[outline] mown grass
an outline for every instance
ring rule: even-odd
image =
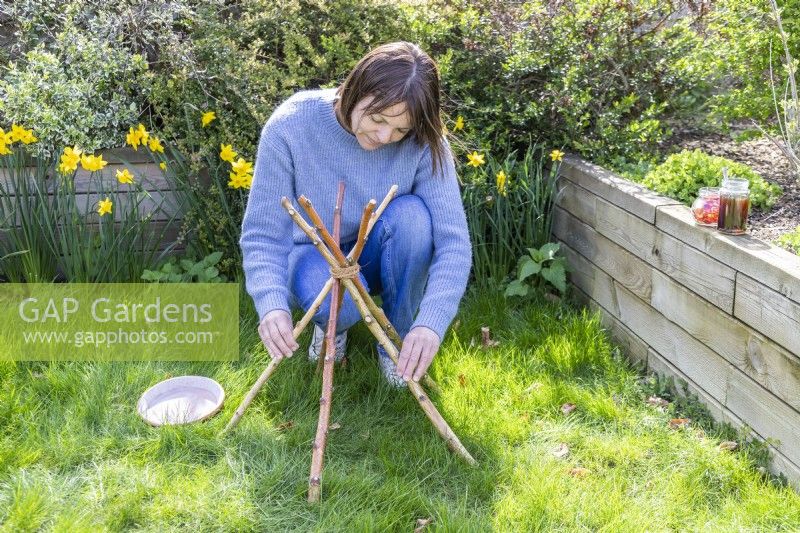
[[[329,436],[323,480],[323,502],[316,506],[305,503],[311,444],[316,427],[320,380],[302,352],[282,364],[231,436],[216,437],[268,359],[258,339],[249,299],[243,298],[241,333],[242,360],[235,363],[59,363],[0,363],[0,522],[4,531],[192,530],[269,531],[412,531],[418,518],[433,518],[429,531],[683,531],[800,530],[800,495],[755,470],[763,457],[756,446],[744,446],[733,453],[717,449],[720,440],[734,437],[730,429],[714,427],[696,405],[675,401],[665,413],[644,402],[656,383],[645,380],[616,353],[593,315],[535,298],[523,305],[509,306],[500,295],[472,292],[467,299],[431,370],[443,390],[433,400],[480,464],[471,469],[449,453],[408,392],[392,390],[381,381],[368,331],[361,324],[351,331],[348,366],[337,369],[332,421],[342,425]],[[148,428],[134,413],[135,403],[144,389],[167,376],[192,373],[209,375],[221,383],[229,395],[223,412],[206,423],[181,427]],[[668,420],[691,408],[694,423],[686,430],[670,430]],[[487,324],[501,345],[485,351],[479,347],[480,327]],[[550,452],[563,442],[571,453],[560,460]],[[560,411],[566,401],[578,407],[567,416]],[[583,477],[569,473],[575,466],[589,470]]]

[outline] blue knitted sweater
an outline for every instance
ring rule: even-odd
[[[293,222],[279,203],[284,195],[297,205],[296,198],[303,194],[310,199],[327,227],[332,231],[334,206],[339,181],[343,180],[346,186],[341,223],[341,243],[356,240],[363,209],[371,198],[380,203],[393,183],[398,185],[397,195],[414,194],[422,199],[431,213],[434,251],[427,284],[419,310],[412,327],[425,326],[436,332],[441,339],[456,313],[465,289],[471,264],[471,247],[453,159],[447,152],[436,176],[432,174],[430,146],[418,147],[412,133],[402,140],[371,151],[362,148],[354,135],[342,127],[334,112],[335,88],[299,91],[278,106],[262,129],[255,161],[253,181],[243,220],[240,244],[242,250],[246,289],[253,299],[260,319],[269,311],[276,309],[288,310],[288,256],[293,243],[309,243],[309,239]]]

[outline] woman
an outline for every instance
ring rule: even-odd
[[[299,91],[278,106],[261,131],[252,186],[242,225],[241,244],[247,291],[253,299],[260,318],[259,335],[273,358],[290,357],[299,347],[292,334],[291,308],[299,307],[306,311],[330,276],[328,264],[280,206],[281,196],[294,200],[302,194],[310,199],[327,227],[331,229],[338,182],[344,180],[347,186],[341,221],[341,247],[345,254],[354,246],[363,208],[371,198],[382,199],[393,183],[399,186],[397,195],[376,222],[359,260],[361,281],[372,294],[381,294],[383,309],[404,342],[396,367],[379,345],[379,365],[390,384],[401,386],[410,379],[419,380],[426,372],[456,311],[465,289],[471,263],[470,242],[452,154],[442,132],[438,70],[432,59],[413,43],[398,42],[381,45],[362,58],[339,88]],[[337,322],[336,357],[339,361],[345,353],[346,330],[362,318],[349,294],[345,295]],[[314,316],[315,328],[308,357],[315,361],[320,352],[331,299],[329,295]]]

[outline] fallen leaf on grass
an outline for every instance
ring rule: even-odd
[[[482,344],[482,348],[486,349],[500,345],[499,341],[492,340],[491,338],[490,327],[481,327]]]
[[[669,421],[669,427],[673,429],[684,429],[688,427],[691,420],[688,418],[674,418]]]
[[[277,429],[278,431],[282,431],[290,429],[294,427],[294,422],[291,420],[278,424]]]
[[[576,409],[576,405],[571,403],[565,403],[561,406],[561,410],[564,415],[567,415]]]
[[[718,449],[727,451],[731,451],[735,450],[738,446],[738,443],[734,441],[723,441],[718,445]]]
[[[657,396],[651,396],[647,399],[647,403],[650,405],[661,408],[666,408],[670,403],[666,400]]]
[[[580,467],[572,467],[574,468],[570,469],[569,474],[575,477],[579,478],[583,478],[589,475],[590,474],[590,470],[586,468]]]
[[[434,520],[431,518],[421,518],[416,520],[416,526],[414,530],[414,533],[420,533],[427,528],[427,526]]]
[[[557,447],[551,450],[551,454],[555,457],[559,459],[564,458],[569,455],[569,449],[567,443],[560,443]]]
[[[330,425],[329,428],[330,431],[334,431],[341,428],[342,427],[341,424],[337,423],[334,423]]]
[[[465,375],[463,374],[459,374],[458,377],[459,385],[462,387],[466,387],[466,384],[467,380]]]

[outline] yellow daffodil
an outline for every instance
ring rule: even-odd
[[[11,144],[10,133],[6,134],[4,130],[0,127],[0,155],[6,155],[11,153],[11,150],[6,145]]]
[[[149,134],[143,124],[139,123],[136,130],[140,140],[141,144],[146,145],[149,139]]]
[[[250,189],[252,182],[252,174],[242,174],[230,172],[229,176],[230,180],[228,183],[228,186],[235,189],[243,188]]]
[[[148,146],[149,147],[151,151],[163,153],[164,149],[159,139],[155,137],[151,137],[149,141]]]
[[[240,174],[252,174],[253,170],[253,163],[249,162],[242,158],[239,158],[237,161],[232,163],[232,169],[235,173]]]
[[[232,149],[232,145],[228,144],[228,145],[221,144],[220,146],[221,150],[219,155],[221,160],[233,163],[235,158],[238,154]]]
[[[161,162],[159,165],[160,169],[163,171],[165,171],[167,167],[166,163],[165,162]]]
[[[504,171],[502,170],[496,174],[496,181],[497,189],[500,194],[504,196],[506,195],[506,185],[507,177]]]
[[[60,159],[59,170],[63,175],[76,170],[81,160],[82,151],[75,146],[73,147],[65,147],[64,151]]]
[[[477,167],[485,163],[483,154],[479,154],[477,151],[473,151],[473,152],[467,155],[468,160],[469,160],[468,164],[474,167]]]
[[[133,149],[138,151],[138,147],[141,143],[141,137],[140,133],[132,127],[130,127],[129,131],[126,137],[126,143],[132,147]]]
[[[97,211],[100,216],[111,213],[113,204],[109,197],[106,197],[105,199],[98,202],[98,209]]]
[[[464,128],[464,121],[463,116],[459,115],[456,119],[455,123],[453,127],[453,131],[456,131],[460,130]]]
[[[551,151],[550,155],[551,159],[553,162],[558,161],[562,161],[565,154],[561,151],[557,149]]]
[[[107,162],[103,160],[102,155],[98,155],[100,156],[81,154],[81,165],[83,169],[92,172],[101,170],[103,168],[107,165]]]
[[[38,140],[33,134],[33,129],[26,129],[21,126],[16,124],[12,124],[12,129],[10,133],[10,143],[6,143],[9,144],[19,141],[23,142],[25,144],[29,144],[37,141]]]
[[[134,181],[134,177],[126,167],[124,170],[116,170],[116,176],[119,182],[123,184],[132,184]]]
[[[216,119],[216,116],[214,111],[208,111],[204,113],[203,114],[201,119],[202,125],[202,127],[206,127],[209,123]]]

